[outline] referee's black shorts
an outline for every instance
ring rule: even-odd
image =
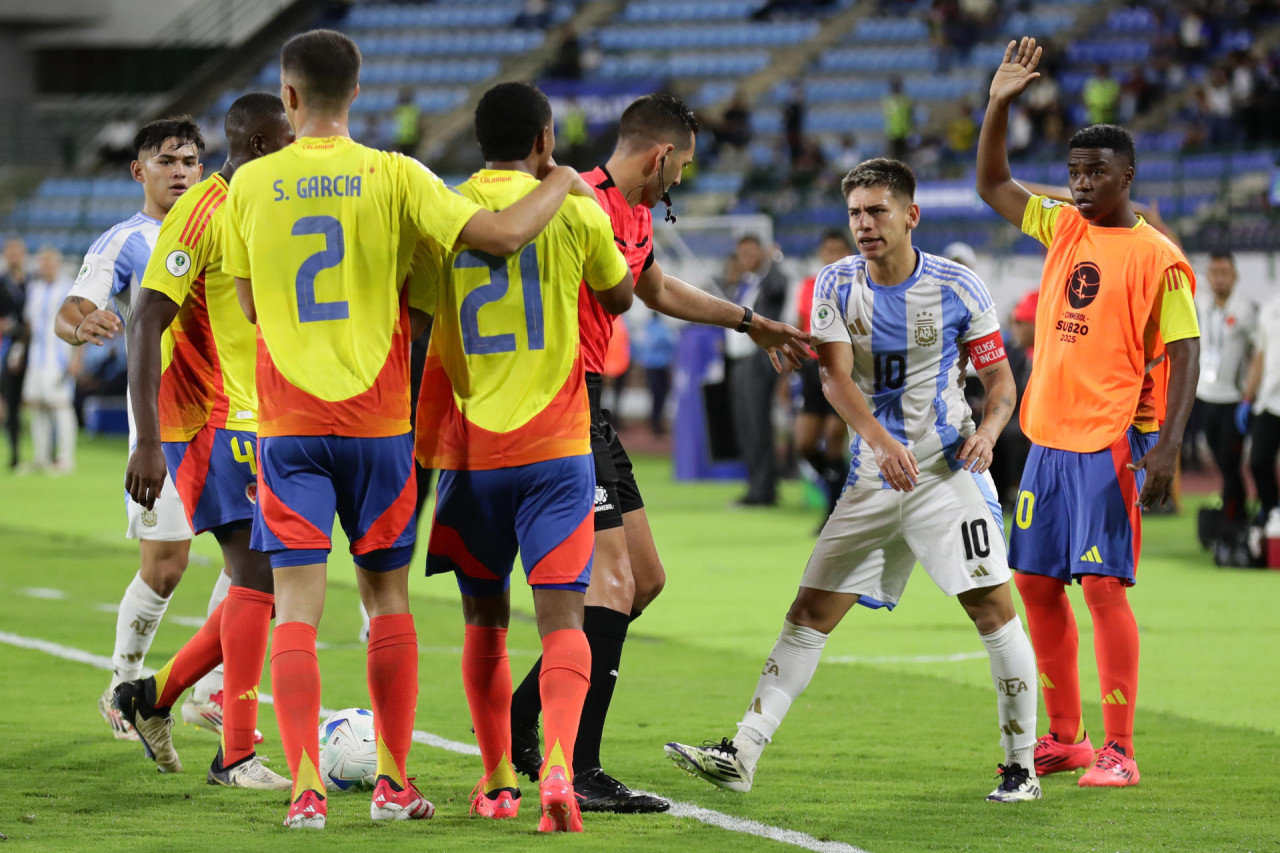
[[[595,465],[597,482],[594,511],[594,529],[598,531],[622,527],[624,514],[642,508],[644,503],[634,477],[632,465],[616,431],[609,421],[610,413],[601,409],[602,375],[588,372],[586,379],[591,413],[591,447]]]
[[[799,389],[797,406],[799,413],[821,416],[838,414],[823,393],[819,365],[817,361],[809,358],[797,372],[799,380]]]

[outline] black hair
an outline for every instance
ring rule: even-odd
[[[345,107],[352,97],[358,83],[361,55],[357,45],[347,36],[334,30],[317,29],[294,36],[283,45],[281,56],[281,72],[293,76],[303,98],[320,109],[332,111]]]
[[[763,248],[763,242],[756,234],[745,234],[739,238],[736,245],[749,242]]]
[[[141,159],[144,151],[159,151],[165,140],[172,138],[179,140],[181,144],[194,144],[199,152],[205,151],[205,142],[197,123],[188,115],[180,115],[156,120],[148,123],[139,129],[133,140],[133,146],[137,158]]]
[[[699,126],[696,116],[685,102],[669,94],[659,93],[644,96],[636,100],[625,109],[619,121],[618,142],[631,148],[639,148],[655,143],[672,143],[677,150],[685,150],[689,144],[690,135],[696,136]]]
[[[853,189],[886,187],[892,192],[910,202],[914,201],[914,194],[916,187],[916,178],[910,167],[902,161],[883,157],[870,159],[860,163],[848,172],[841,182],[842,195],[846,198]]]
[[[1224,249],[1221,249],[1210,252],[1210,261],[1219,260],[1226,260],[1232,265],[1233,269],[1236,267],[1236,260],[1232,251]]]
[[[224,131],[228,138],[239,132],[260,133],[263,123],[284,116],[284,105],[279,96],[274,94],[256,92],[243,95],[234,101],[229,108],[224,121]]]
[[[847,247],[852,249],[853,245],[848,231],[836,228],[830,228],[823,232],[820,244],[830,240],[839,240]]]
[[[1133,137],[1125,128],[1112,124],[1095,124],[1079,130],[1069,139],[1068,149],[1108,149],[1127,158],[1131,166],[1136,166],[1136,153]]]
[[[474,119],[476,137],[486,162],[519,161],[529,156],[540,133],[552,121],[552,108],[545,94],[529,83],[510,81],[497,84],[485,92],[476,107]]]

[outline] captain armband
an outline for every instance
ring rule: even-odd
[[[1006,359],[1006,351],[1001,333],[997,330],[988,335],[968,343],[967,345],[969,357],[971,362],[978,371]]]

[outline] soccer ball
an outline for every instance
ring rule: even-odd
[[[345,790],[374,784],[377,761],[376,738],[372,712],[363,709],[351,708],[335,712],[320,725],[319,732],[320,753],[318,770],[329,789]]]

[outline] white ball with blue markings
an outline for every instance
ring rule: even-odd
[[[350,708],[335,712],[319,726],[320,753],[318,770],[330,790],[344,790],[360,787],[372,787],[375,781],[377,758],[376,738],[372,712],[364,709]]]

